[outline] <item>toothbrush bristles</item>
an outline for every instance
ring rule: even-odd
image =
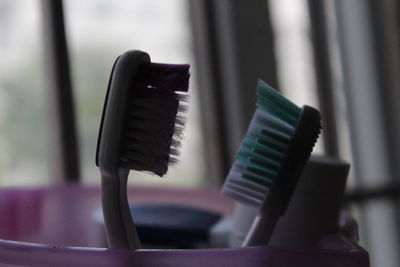
[[[149,171],[161,176],[166,173],[169,165],[175,165],[178,161],[185,122],[184,114],[187,110],[188,95],[185,93],[188,89],[189,71],[189,65],[177,65],[153,63],[149,63],[141,66],[139,71],[140,75],[136,75],[132,82],[133,86],[130,97],[132,100],[128,108],[125,133],[126,133],[124,145],[121,158],[121,166],[141,171]]]

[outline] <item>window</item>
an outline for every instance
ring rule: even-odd
[[[154,62],[181,63],[188,63],[192,65],[191,70],[192,75],[190,89],[191,99],[180,163],[176,166],[171,167],[166,179],[158,179],[137,173],[129,180],[134,183],[188,187],[201,185],[206,182],[206,171],[204,166],[202,130],[200,124],[196,80],[196,67],[193,62],[192,44],[188,12],[188,2],[184,0],[158,1],[137,0],[112,2],[104,1],[64,1],[64,6],[67,46],[70,57],[73,94],[75,104],[82,177],[84,183],[99,184],[99,171],[94,163],[97,135],[108,79],[113,62],[118,55],[130,49],[138,49],[148,52]],[[43,24],[49,22],[42,19],[43,3],[39,1],[16,1],[0,0],[0,28],[2,36],[0,42],[0,55],[3,64],[0,70],[0,100],[1,104],[0,125],[0,185],[35,185],[59,182],[50,169],[52,163],[53,129],[49,117],[54,111],[49,107],[52,100],[48,95],[47,84],[50,74],[45,72],[45,59],[51,56],[45,49],[44,38],[48,33],[42,33]]]
[[[283,94],[299,106],[306,104],[319,108],[315,79],[312,51],[312,45],[308,34],[310,31],[310,23],[308,15],[307,4],[305,0],[296,1],[286,0],[270,0],[271,18],[274,30],[275,46],[275,55],[277,60],[279,87]],[[320,138],[317,143],[313,151],[315,153],[323,153],[323,138]]]
[[[80,150],[82,162],[82,179],[84,183],[99,184],[99,171],[94,162],[98,128],[110,71],[114,61],[118,55],[128,50],[136,49],[148,52],[154,62],[178,63],[188,63],[192,65],[191,70],[192,75],[190,87],[191,99],[180,163],[170,168],[166,178],[161,180],[139,172],[131,172],[130,182],[144,184],[160,186],[196,186],[204,183],[205,174],[202,150],[202,137],[196,93],[195,72],[192,56],[190,26],[188,21],[187,4],[186,0],[156,1],[137,0],[133,1],[86,1],[73,0],[65,2],[66,23],[67,35],[70,47],[72,75],[80,140]]]
[[[40,13],[40,4],[38,0],[28,1],[0,0],[0,57],[2,63],[0,67],[0,185],[5,186],[46,184],[50,182],[48,167],[49,151],[48,132],[49,128],[47,123],[48,113],[43,62],[43,49]]]
[[[171,169],[166,179],[159,180],[134,172],[130,180],[134,184],[191,187],[222,182],[254,111],[256,78],[262,77],[297,103],[318,106],[323,111],[330,135],[325,134],[316,148],[316,152],[342,157],[351,162],[353,170],[347,200],[352,206],[361,226],[361,243],[370,251],[373,264],[377,266],[398,266],[399,259],[397,252],[400,243],[398,224],[400,218],[395,197],[399,196],[400,125],[398,121],[400,92],[399,71],[400,67],[399,6],[396,0],[374,1],[265,0],[256,1],[122,0],[113,2],[104,0],[64,0],[66,34],[70,57],[73,94],[75,104],[82,177],[84,184],[99,185],[99,171],[94,163],[97,134],[107,84],[112,64],[118,55],[130,49],[138,49],[149,52],[154,62],[192,63],[191,101],[180,165]],[[54,77],[45,72],[45,60],[58,54],[45,51],[45,37],[52,32],[41,31],[48,24],[63,24],[42,19],[47,14],[40,6],[59,1],[44,1],[0,0],[0,124],[0,186],[53,184],[57,179],[51,173],[53,155],[52,146],[65,140],[53,140],[52,123],[52,99],[46,87]]]

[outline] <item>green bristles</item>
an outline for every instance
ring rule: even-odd
[[[281,95],[262,80],[258,80],[257,95],[258,97],[257,102],[257,106],[263,110],[273,115],[294,126],[295,126],[301,112],[301,108],[300,108],[290,101]]]
[[[273,205],[274,212],[282,216],[285,211],[298,182],[299,178],[315,144],[321,129],[320,116],[318,110],[306,105],[300,108],[273,89],[260,79],[257,88],[257,108],[242,143],[236,159],[230,170],[222,190],[222,194],[240,202],[263,209],[269,205]]]
[[[240,201],[258,206],[262,203],[266,195],[278,178],[284,160],[293,136],[295,128],[301,113],[301,109],[281,95],[260,79],[257,88],[257,108],[237,156],[236,160],[233,165],[224,186],[223,194],[230,196]],[[245,194],[243,190],[238,189],[239,183],[241,188],[246,187],[249,191]],[[257,188],[254,195],[250,194],[252,188]],[[258,194],[263,191],[265,194]]]

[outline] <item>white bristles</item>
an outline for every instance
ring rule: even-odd
[[[228,175],[228,177],[223,187],[222,194],[246,203],[256,207],[260,206],[263,202],[265,197],[269,190],[268,188],[243,178],[242,179],[242,175],[246,172],[243,165],[235,163],[232,167]]]
[[[279,170],[289,143],[294,132],[294,127],[288,123],[269,113],[257,108],[247,131],[247,135],[243,140],[237,159],[233,164],[222,189],[222,194],[245,204],[260,207],[263,203],[274,181]]]
[[[124,147],[121,157],[121,166],[128,168],[137,170],[150,171],[161,176],[165,174],[169,166],[177,164],[179,160],[179,153],[184,130],[185,123],[184,112],[188,109],[183,102],[188,99],[185,94],[173,94],[166,96],[134,96],[127,114]]]
[[[273,115],[266,112],[260,109],[256,109],[255,113],[254,113],[252,121],[250,125],[257,125],[265,129],[266,128],[274,129],[283,133],[289,136],[291,136],[294,132],[294,127],[288,123],[282,120],[281,120]],[[250,126],[249,129],[251,128]]]

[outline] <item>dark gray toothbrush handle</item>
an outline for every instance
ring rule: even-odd
[[[126,188],[128,170],[120,169],[118,171],[118,179],[115,177],[110,177],[102,175],[102,207],[105,226],[108,243],[110,248],[121,249],[138,249],[142,247],[134,224],[132,218],[128,204]]]

